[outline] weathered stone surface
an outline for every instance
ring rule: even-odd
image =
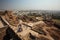
[[[5,16],[4,16],[8,23],[9,22],[11,25],[16,26],[19,24],[19,20],[18,20],[17,16],[13,15],[13,11],[6,11],[8,12],[4,12],[6,13]]]
[[[1,21],[3,22],[4,25],[9,25],[7,29],[4,27],[0,29],[0,40],[6,40],[9,39],[9,40],[12,39],[12,40],[60,40],[60,29],[57,28],[52,24],[52,22],[49,22],[49,21],[45,22],[43,21],[30,22],[31,24],[28,23],[28,22],[24,22],[24,21],[20,22],[20,25],[22,25],[20,26],[22,30],[21,32],[16,32],[18,29],[17,29],[18,27],[17,27],[19,23],[19,19],[17,19],[17,16],[13,15],[13,12],[12,11],[5,11],[6,14],[3,15],[3,16],[1,16],[2,18],[5,19],[5,21],[7,21],[8,23],[5,23],[3,22],[4,20]],[[29,17],[28,18],[26,16],[25,17],[23,16],[24,20],[26,19],[27,20],[29,19]],[[10,25],[12,25],[11,27]],[[50,26],[50,25],[52,25]],[[30,21],[30,20],[29,20]],[[9,23],[9,24],[8,24]],[[51,24],[50,23],[51,23]],[[3,39],[4,38],[4,39]],[[21,38],[21,39],[20,39]]]
[[[3,38],[6,34],[6,30],[7,28],[5,26],[4,28],[0,28],[0,40],[3,40]]]

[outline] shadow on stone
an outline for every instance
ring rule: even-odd
[[[4,36],[3,40],[11,40],[9,39],[16,40],[21,40],[15,32],[14,32],[9,26],[6,31],[6,35]]]

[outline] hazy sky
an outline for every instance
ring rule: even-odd
[[[36,10],[60,10],[60,0],[0,0],[0,9],[6,9],[4,10],[8,9],[12,10],[11,9],[15,10],[13,9],[22,10],[33,10],[31,9]]]

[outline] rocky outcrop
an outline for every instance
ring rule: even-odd
[[[6,18],[4,19],[8,21],[7,22],[11,25],[16,26],[19,24],[19,20],[18,20],[17,16],[13,15],[13,11],[7,11],[3,12],[6,14],[2,17]]]
[[[3,27],[5,28],[0,28],[0,40],[3,40],[3,38],[6,34],[6,31],[7,27]]]
[[[25,21],[25,23],[24,21],[20,22],[20,25],[22,26],[20,26],[22,30],[23,31],[17,32],[19,28],[20,29],[19,27],[18,29],[19,20],[18,20],[16,15],[15,17],[12,13],[14,12],[10,11],[5,11],[6,15],[5,13],[3,16],[2,15],[0,19],[4,25],[4,26],[7,25],[9,26],[7,28],[5,27],[1,28],[0,30],[1,32],[0,33],[1,37],[0,35],[0,40],[60,40],[60,29],[57,28],[57,26],[55,27],[53,22],[51,21],[40,21],[32,22],[31,23],[30,17],[26,16],[20,17],[23,19],[24,17],[24,20],[26,20],[30,21],[30,25],[29,23]],[[36,19],[33,20],[33,17],[32,20],[33,21]],[[8,24],[8,23],[9,23],[10,24]],[[10,27],[10,25],[11,25],[11,26]]]

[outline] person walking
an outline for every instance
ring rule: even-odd
[[[20,25],[19,23],[17,32],[21,32],[22,31],[21,24]]]

